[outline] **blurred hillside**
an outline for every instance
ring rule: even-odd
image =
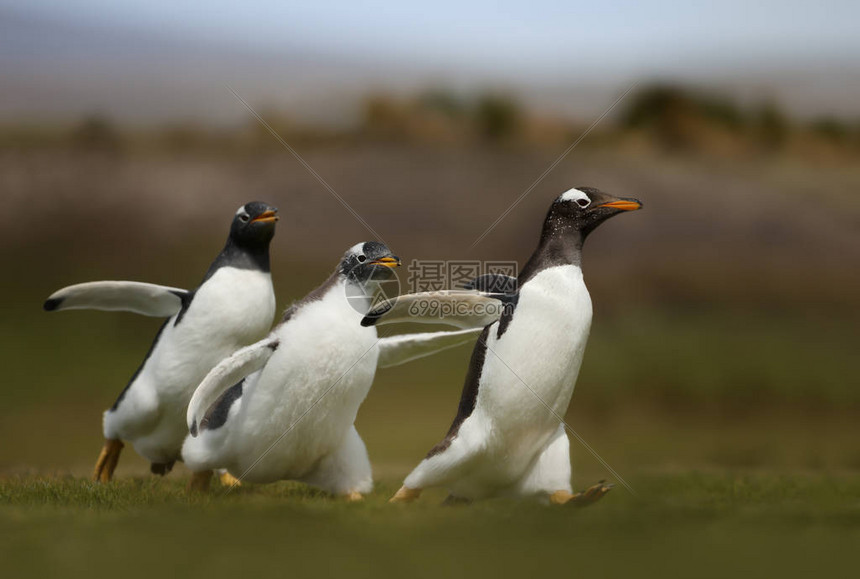
[[[408,98],[380,95],[367,99],[359,126],[337,130],[298,124],[285,113],[262,109],[261,116],[398,252],[408,259],[526,259],[533,248],[547,201],[573,185],[587,184],[643,199],[648,210],[596,234],[586,258],[591,287],[607,298],[604,307],[617,307],[635,279],[636,301],[673,308],[724,305],[779,311],[853,309],[857,304],[860,286],[856,265],[860,260],[858,185],[860,181],[860,126],[829,119],[794,121],[769,101],[745,108],[726,98],[663,85],[644,88],[628,97],[615,118],[596,128],[474,250],[469,247],[553,162],[563,150],[585,132],[588,125],[534,115],[509,95],[488,92],[469,96],[439,89]],[[0,221],[5,261],[35,252],[51,264],[50,271],[94,269],[87,274],[139,276],[153,267],[160,275],[175,275],[168,263],[159,263],[165,252],[205,259],[222,240],[224,225],[238,204],[258,197],[279,205],[283,216],[274,256],[286,263],[335,263],[344,248],[371,235],[254,119],[234,130],[191,125],[132,131],[96,115],[69,127],[6,127],[0,131],[0,176],[5,202]],[[21,215],[41,215],[40,235]],[[137,247],[137,263],[128,262],[127,247]]]
[[[607,120],[595,126],[583,148],[609,148],[735,159],[779,154],[810,161],[853,163],[860,154],[860,117],[854,119],[829,115],[799,118],[786,112],[776,100],[741,101],[725,93],[673,84],[651,84],[621,96],[617,112],[613,106]],[[470,147],[493,145],[551,148],[571,143],[591,124],[525,105],[515,93],[495,90],[467,91],[441,87],[410,93],[374,93],[362,99],[355,122],[326,123],[271,106],[256,107],[267,124],[289,142],[306,146],[379,143],[404,143]],[[96,112],[73,123],[0,122],[0,150],[68,149],[114,153],[216,152],[226,154],[256,153],[283,148],[265,127],[249,114],[244,122],[230,127],[193,122],[155,124],[144,127],[115,123],[110,117]]]

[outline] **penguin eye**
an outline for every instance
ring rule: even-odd
[[[365,262],[367,258],[363,255],[359,255],[358,257],[358,261],[363,263],[364,262]]]
[[[242,213],[239,217],[242,222],[248,222],[249,220],[249,216],[250,215]]]
[[[583,208],[587,207],[590,203],[591,202],[587,199],[581,198],[576,201],[579,206],[579,207]]]

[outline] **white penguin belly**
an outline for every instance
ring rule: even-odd
[[[378,357],[377,336],[374,328],[364,328],[359,323],[360,315],[350,307],[340,292],[333,291],[321,301],[307,305],[292,319],[278,329],[280,346],[267,363],[256,383],[243,396],[241,408],[232,424],[228,422],[230,456],[225,458],[231,472],[240,474],[249,482],[270,482],[282,479],[300,480],[309,475],[324,457],[335,451],[343,442],[372,384]],[[337,307],[337,302],[343,302],[343,308]]]
[[[585,351],[592,315],[591,301],[578,266],[567,265],[550,268],[539,273],[522,288],[516,309],[506,330],[499,339],[494,325],[487,339],[487,351],[481,376],[476,409],[489,420],[492,434],[486,448],[493,457],[492,464],[516,474],[527,467],[557,429],[560,418],[566,413]]]
[[[269,274],[257,271],[223,267],[201,286],[178,324],[175,316],[168,320],[150,357],[116,409],[105,412],[105,436],[131,441],[141,455],[154,462],[176,460],[187,430],[185,415],[187,405],[194,390],[214,365],[237,349],[262,338],[270,328],[275,308],[275,299]]]
[[[275,306],[275,301],[269,273],[225,267],[220,269],[197,291],[191,304],[178,324],[169,323],[162,338],[165,342],[162,355],[147,365],[160,397],[167,403],[175,401],[186,405],[196,387],[214,365],[237,349],[261,339],[271,327]],[[184,421],[185,408],[179,409]]]

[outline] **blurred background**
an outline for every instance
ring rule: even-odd
[[[592,336],[567,420],[615,469],[631,480],[648,473],[685,471],[856,472],[860,469],[860,382],[856,376],[860,295],[860,43],[856,2],[592,3],[555,2],[311,3],[146,2],[4,0],[0,2],[0,249],[4,385],[0,413],[0,473],[89,473],[101,443],[101,413],[124,387],[156,333],[160,320],[102,312],[44,313],[40,304],[55,288],[87,280],[130,279],[194,288],[222,244],[237,206],[257,198],[279,206],[281,218],[271,252],[280,310],[322,282],[347,247],[373,237],[232,93],[239,95],[404,259],[528,259],[550,200],[572,186],[588,185],[643,200],[645,210],[612,220],[588,239],[583,266],[595,307]],[[456,410],[470,349],[464,348],[380,374],[357,420],[380,479],[397,481],[444,435]],[[572,444],[577,487],[608,475],[580,445]],[[117,476],[145,475],[149,467],[129,450]],[[531,186],[531,192],[477,245],[472,244]]]

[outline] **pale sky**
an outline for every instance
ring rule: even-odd
[[[241,2],[218,0],[119,2],[112,0],[0,0],[0,5],[63,22],[116,29],[128,29],[253,50],[277,52],[301,46],[323,52],[411,60],[432,66],[445,66],[454,62],[473,67],[551,70],[574,58],[579,62],[592,62],[594,67],[655,68],[660,61],[701,59],[718,64],[740,57],[753,60],[789,62],[793,59],[857,58],[860,54],[860,1],[803,2],[794,0],[691,2],[668,0],[646,3],[633,0],[577,2],[554,0],[533,0],[526,2],[462,2],[447,0],[415,3],[343,0],[297,3],[272,0]]]
[[[646,3],[631,0],[579,2],[544,0],[521,2],[400,2],[325,0],[299,4],[275,0],[240,2],[221,0],[150,0],[143,3],[111,0],[0,0],[0,118],[44,118],[98,110],[122,118],[154,119],[183,118],[231,119],[242,113],[223,87],[234,82],[254,103],[270,103],[326,119],[349,113],[365,92],[376,90],[411,90],[425,86],[448,86],[467,89],[497,84],[512,87],[535,107],[585,117],[596,115],[633,81],[666,80],[713,86],[756,99],[775,98],[797,114],[858,116],[860,81],[860,2],[775,0],[705,2],[668,0]]]

